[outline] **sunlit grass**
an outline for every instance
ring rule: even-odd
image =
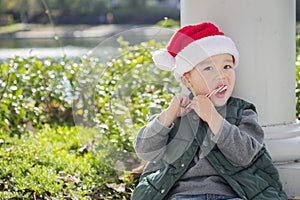
[[[0,26],[0,34],[12,33],[20,31],[28,31],[29,29],[28,25],[21,23],[15,23],[17,24],[13,24],[4,26]]]

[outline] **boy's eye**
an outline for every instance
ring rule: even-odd
[[[226,65],[225,64],[224,69],[231,69],[233,67],[230,65]]]
[[[206,71],[209,71],[213,69],[213,67],[211,66],[207,66],[209,67],[206,67],[202,70]]]

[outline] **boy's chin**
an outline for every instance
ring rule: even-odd
[[[220,107],[224,106],[227,102],[228,98],[221,98],[223,99],[216,98],[218,99],[213,99],[212,103],[213,103],[215,107]]]

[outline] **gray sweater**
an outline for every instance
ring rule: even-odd
[[[242,116],[241,124],[238,127],[229,123],[224,118],[222,127],[216,135],[206,139],[208,143],[216,144],[228,160],[233,164],[237,166],[247,165],[263,145],[264,134],[262,129],[258,122],[256,113],[251,110],[245,110]],[[217,174],[217,173],[205,157],[205,149],[201,148],[186,172],[181,178],[173,187],[167,197],[173,197],[177,194],[205,194],[209,193],[214,194],[218,194],[236,196],[234,192],[222,177]],[[147,125],[141,128],[135,141],[134,145],[137,155],[142,159],[148,161],[153,161],[158,160],[163,157],[166,152],[166,147],[169,139],[168,134],[173,127],[165,127],[158,121],[157,117],[153,117]],[[199,120],[199,117],[192,111],[187,115],[193,115],[193,120]]]

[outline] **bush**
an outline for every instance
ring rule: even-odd
[[[1,83],[0,96],[0,128],[13,134],[17,133],[21,134],[25,132],[27,126],[31,124],[36,128],[40,127],[44,124],[59,125],[74,125],[74,117],[76,123],[86,126],[92,126],[105,124],[109,121],[110,117],[114,118],[119,113],[124,112],[129,115],[122,117],[128,117],[135,124],[140,125],[144,123],[150,110],[159,110],[163,107],[165,103],[175,91],[169,85],[177,84],[170,72],[163,72],[152,65],[151,53],[155,48],[159,48],[163,45],[151,41],[132,46],[121,39],[119,41],[121,46],[116,57],[109,59],[103,64],[99,58],[92,56],[85,56],[77,60],[73,61],[66,58],[59,60],[48,59],[42,60],[36,57],[23,58],[19,57],[9,59],[9,61],[1,64],[0,85]]]
[[[166,107],[168,102],[180,89],[171,72],[163,72],[153,65],[151,57],[152,51],[163,46],[153,40],[132,46],[127,42],[119,38],[120,47],[117,51],[117,55],[105,61],[94,55],[86,56],[73,60],[65,58],[59,60],[49,59],[40,59],[36,57],[23,58],[19,57],[12,58],[0,65],[1,70],[0,79],[1,88],[0,93],[0,192],[0,197],[34,199],[60,198],[69,199],[120,199],[127,198],[135,183],[129,176],[121,176],[123,172],[138,166],[139,162],[134,153],[132,143],[139,128],[146,123],[151,115]],[[117,187],[124,188],[120,192]],[[126,166],[120,168],[117,164]]]
[[[295,89],[296,95],[296,116],[299,120],[300,118],[300,48],[299,48],[300,46],[299,41],[300,43],[300,38],[298,34],[296,37],[296,91]]]
[[[121,8],[114,10],[111,11],[114,17],[114,23],[119,24],[154,24],[158,22],[160,20],[164,19],[164,17],[173,18],[171,19],[179,20],[180,16],[180,12],[178,9],[167,7],[141,7],[139,8],[135,8],[134,12],[130,9],[125,8]]]
[[[158,26],[167,28],[172,27],[179,28],[180,24],[179,21],[176,21],[172,19],[165,18],[164,20],[161,20],[158,22],[157,23]]]
[[[49,198],[58,199],[89,199],[100,189],[109,183],[121,183],[115,170],[110,166],[102,162],[104,157],[106,156],[103,152],[93,153],[94,149],[104,148],[103,146],[107,141],[96,141],[94,145],[86,152],[81,149],[92,140],[98,133],[92,129],[84,129],[85,135],[79,135],[77,129],[83,129],[78,127],[58,127],[54,130],[47,126],[34,134],[24,134],[21,138],[15,137],[9,137],[2,130],[0,133],[0,172],[1,170],[0,179],[0,198],[6,198],[45,199]],[[107,199],[115,197],[126,196],[126,192],[112,192],[106,196],[100,195],[98,191],[98,197],[92,199]],[[128,182],[127,187],[132,186]],[[106,188],[103,192],[108,191]]]
[[[70,102],[71,88],[66,90],[66,85],[70,84],[75,73],[69,72],[66,68],[72,64],[74,70],[77,65],[69,61],[63,61],[55,63],[52,59],[41,60],[36,57],[25,58],[17,57],[16,58],[10,59],[8,63],[1,64],[1,69],[0,82],[1,86],[0,95],[0,110],[2,114],[0,114],[0,128],[13,134],[20,134],[25,132],[27,126],[32,125],[37,128],[46,123],[61,125],[61,124],[72,125],[71,100]]]

